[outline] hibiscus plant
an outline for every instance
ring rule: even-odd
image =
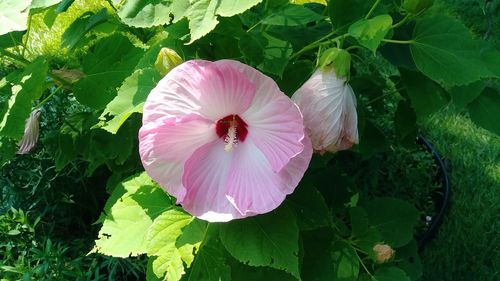
[[[500,76],[500,52],[487,42],[476,37],[434,0],[128,0],[120,1],[2,0],[0,4],[0,54],[4,72],[0,80],[0,164],[41,145],[52,154],[58,171],[77,159],[88,164],[82,174],[92,176],[97,169],[107,169],[109,176],[106,180],[110,195],[98,221],[102,226],[91,252],[118,257],[148,255],[147,280],[194,280],[199,281],[238,280],[418,280],[422,273],[415,240],[415,228],[424,215],[402,199],[370,196],[362,186],[356,186],[342,167],[352,157],[368,159],[397,145],[413,146],[421,124],[434,112],[451,103],[457,111],[466,112],[476,124],[500,135],[500,93],[492,86]],[[37,144],[39,133],[45,129],[39,125],[55,96],[69,99],[75,108],[63,117],[63,122]],[[43,49],[43,45],[57,42],[55,50]]]

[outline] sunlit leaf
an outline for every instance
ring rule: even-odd
[[[221,241],[231,255],[242,262],[254,266],[267,266],[286,271],[296,277],[299,278],[298,257],[298,229],[292,212],[286,208],[280,208],[267,214],[240,220],[233,221],[227,224],[221,225],[220,233]]]
[[[354,23],[350,26],[348,31],[350,35],[356,38],[361,45],[366,47],[372,51],[375,52],[382,41],[392,27],[392,17],[389,15],[380,15],[370,19],[363,19]]]
[[[24,130],[25,122],[32,110],[32,102],[40,97],[44,88],[44,84],[48,67],[48,65],[44,58],[40,57],[27,66],[12,82],[12,94],[1,112],[3,116],[0,116],[0,135],[6,136],[17,140],[22,137]]]
[[[116,257],[123,257],[134,256],[145,253],[147,248],[146,233],[156,217],[157,217],[172,205],[169,196],[149,178],[146,173],[142,173],[129,178],[116,187],[106,203],[104,210],[105,217],[102,228],[100,229],[96,245],[92,251]]]
[[[270,25],[291,26],[305,25],[308,23],[320,20],[323,18],[322,16],[305,7],[301,5],[296,5],[290,4],[271,12],[271,14],[266,17],[262,19],[262,23]]]
[[[25,30],[27,26],[27,22],[29,11],[29,7],[31,3],[31,0],[2,0],[0,3],[0,35],[2,35],[14,31],[21,31]]]

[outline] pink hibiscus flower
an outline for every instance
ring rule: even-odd
[[[236,61],[224,60],[213,62],[192,59],[180,65],[168,73],[150,93],[143,109],[143,125],[139,133],[139,148],[142,161],[147,173],[173,196],[192,215],[208,221],[226,221],[268,212],[279,206],[287,195],[293,192],[307,168],[311,158],[312,146],[304,131],[302,116],[297,106],[281,92],[275,82],[255,69]]]

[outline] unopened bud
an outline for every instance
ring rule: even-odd
[[[339,78],[347,78],[350,72],[351,56],[346,50],[337,48],[330,48],[323,52],[320,58],[319,63],[319,68],[324,71],[330,71],[333,69]]]
[[[376,244],[373,248],[373,252],[374,251],[376,255],[375,259],[377,263],[384,263],[388,261],[394,256],[395,252],[389,245],[378,243],[380,244]]]
[[[36,109],[31,112],[29,117],[26,121],[24,133],[23,137],[17,146],[19,146],[17,154],[26,154],[34,148],[38,140],[39,134],[39,122],[40,110]]]
[[[404,0],[402,7],[403,9],[412,14],[417,14],[425,9],[426,9],[432,6],[434,2],[434,0]]]
[[[325,71],[319,69],[292,95],[292,100],[297,104],[303,115],[305,128],[312,142],[314,150],[322,154],[327,151],[332,152],[349,149],[353,144],[358,143],[357,114],[356,109],[356,99],[351,86],[347,83],[346,79],[338,78],[333,70]]]
[[[182,58],[173,50],[168,48],[162,48],[158,54],[157,58],[155,62],[155,66],[156,70],[158,70],[162,76],[164,76],[172,69],[183,62]]]

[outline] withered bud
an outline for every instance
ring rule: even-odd
[[[26,154],[32,150],[35,146],[38,140],[39,134],[39,117],[41,112],[40,109],[34,109],[30,114],[29,118],[26,120],[24,134],[21,140],[18,145],[18,149],[17,154]]]

